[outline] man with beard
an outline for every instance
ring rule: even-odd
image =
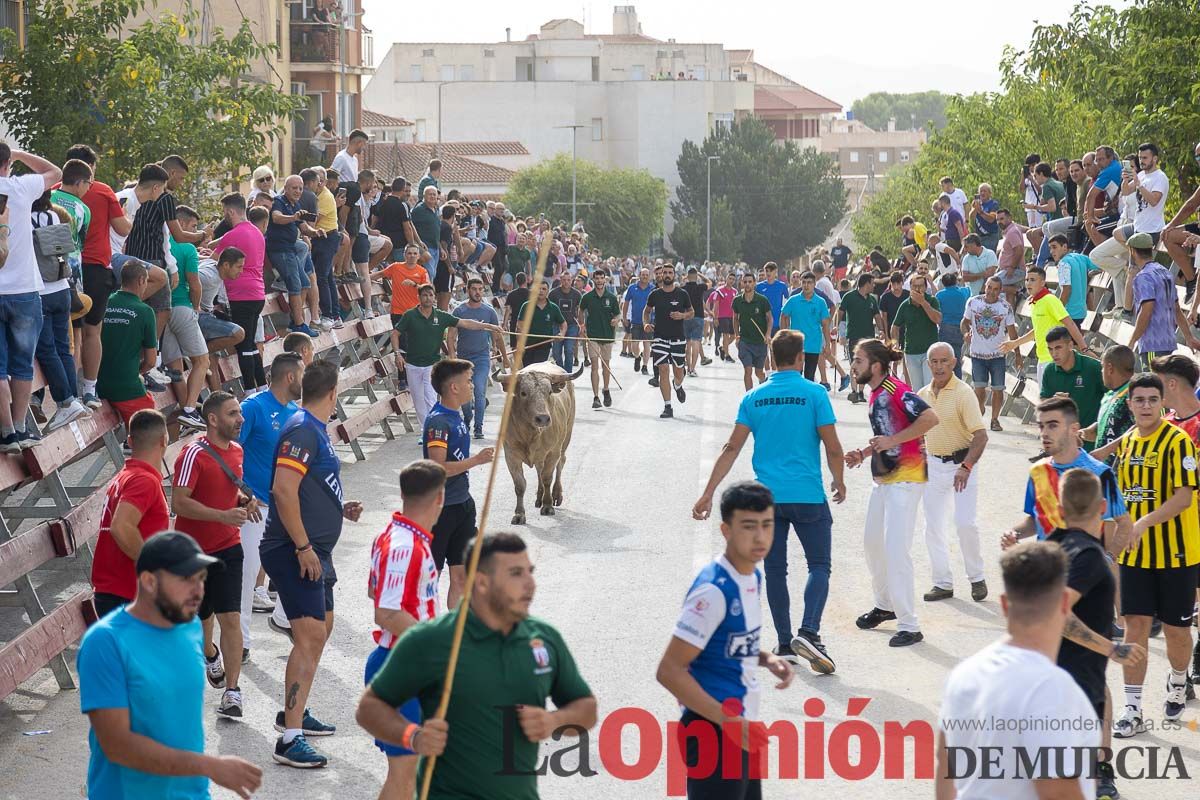
[[[93,798],[208,797],[210,780],[247,798],[261,786],[262,769],[238,757],[206,755],[202,715],[204,689],[200,624],[195,618],[202,601],[208,570],[221,566],[218,560],[203,553],[197,543],[187,534],[167,530],[148,539],[141,548],[136,561],[137,587],[135,600],[94,624],[84,635],[78,654],[81,707],[91,724],[87,793]]]
[[[499,800],[537,797],[537,764],[539,743],[551,737],[575,736],[595,725],[598,705],[558,630],[529,614],[536,586],[525,543],[517,534],[503,532],[484,536],[470,602],[444,615],[408,627],[392,645],[392,654],[374,676],[359,702],[356,717],[359,726],[382,742],[398,744],[426,758],[420,762],[417,780],[421,786],[432,755],[437,758],[429,798],[482,797]],[[468,614],[453,683],[453,692],[445,719],[436,717],[454,633],[460,613]],[[425,721],[419,725],[396,711],[413,697],[419,701]],[[546,710],[546,699],[554,700],[555,711]],[[498,663],[512,667],[497,671]]]
[[[675,273],[673,265],[667,264],[662,267],[659,288],[650,293],[642,317],[643,329],[654,335],[651,350],[656,372],[650,381],[651,385],[659,386],[664,400],[664,409],[659,418],[673,418],[670,393],[672,376],[676,396],[680,403],[686,402],[686,394],[683,388],[686,342],[684,336],[684,321],[694,318],[694,308],[686,291],[675,284]]]

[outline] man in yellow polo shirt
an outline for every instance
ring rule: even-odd
[[[938,422],[925,436],[928,460],[928,480],[923,490],[926,522],[926,543],[929,551],[933,588],[924,595],[924,600],[931,602],[953,597],[953,578],[946,541],[945,521],[947,506],[952,505],[954,521],[973,600],[979,602],[986,598],[987,592],[976,513],[979,481],[972,474],[988,442],[986,427],[973,389],[953,374],[956,361],[953,349],[947,342],[937,342],[928,349],[926,356],[933,381],[918,391],[918,396],[935,411]]]
[[[1032,329],[1016,339],[1001,343],[999,351],[1006,354],[1031,340],[1035,340],[1038,363],[1037,374],[1039,383],[1048,364],[1052,362],[1046,340],[1046,334],[1052,328],[1061,325],[1067,329],[1078,350],[1082,353],[1096,355],[1092,349],[1086,345],[1078,328],[1070,317],[1062,301],[1046,287],[1046,274],[1043,268],[1034,266],[1026,269],[1025,286],[1030,299],[1030,313]]]

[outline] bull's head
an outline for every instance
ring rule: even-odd
[[[518,420],[525,421],[537,431],[545,430],[551,423],[549,400],[551,394],[561,392],[568,382],[582,374],[583,366],[575,374],[569,374],[563,371],[523,370],[518,373],[501,373],[495,380],[507,390],[511,381],[517,381],[512,393],[514,406],[512,412]]]

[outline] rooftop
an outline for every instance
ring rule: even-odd
[[[361,113],[362,122],[363,128],[404,127],[415,126],[414,122],[406,119],[394,117],[377,112],[372,111],[364,108]]]
[[[519,143],[499,142],[495,143],[449,143],[437,145],[438,151],[437,157],[442,161],[441,184],[447,188],[468,188],[473,185],[507,184],[513,176],[513,171],[452,153],[449,149],[457,145],[479,146],[489,144],[505,146]],[[414,182],[426,173],[428,163],[434,156],[434,144],[382,143],[371,143],[370,148],[369,165],[372,170],[384,176],[404,176]]]
[[[755,85],[754,108],[755,112],[791,112],[800,111],[839,112],[843,109],[840,104],[802,86],[788,87]]]

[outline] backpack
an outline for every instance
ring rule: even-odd
[[[45,218],[54,219],[53,212],[34,213],[33,228],[34,251],[39,271],[44,282],[50,283],[68,278],[70,273],[66,258],[75,248],[71,226],[65,223],[39,224],[38,219],[45,213]]]

